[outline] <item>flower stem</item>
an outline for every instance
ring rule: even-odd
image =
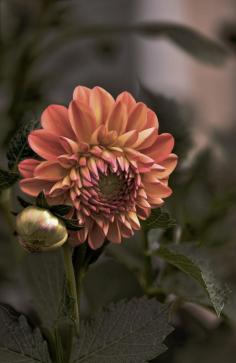
[[[69,299],[69,315],[73,321],[76,334],[79,335],[80,322],[79,309],[79,297],[77,293],[76,283],[75,276],[72,259],[72,249],[67,242],[63,246],[63,253],[65,270],[66,274],[67,286],[67,291]]]

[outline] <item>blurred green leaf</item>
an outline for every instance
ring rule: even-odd
[[[34,129],[38,128],[39,124],[38,120],[30,120],[32,121],[24,122],[18,129],[15,135],[11,139],[9,144],[7,153],[8,163],[9,168],[16,171],[18,163],[22,160],[29,157],[33,157],[36,155],[35,154],[28,144],[28,136],[30,132]]]
[[[0,168],[0,191],[7,189],[13,185],[18,179],[19,178],[19,174],[16,172],[11,171],[7,170],[4,170]]]
[[[235,336],[233,332],[224,328],[222,328],[215,331],[210,332],[205,339],[199,337],[188,341],[185,345],[179,346],[175,353],[175,363],[224,363],[234,363],[235,361],[236,350],[235,341]]]
[[[173,98],[168,97],[163,95],[159,92],[155,92],[152,90],[148,89],[145,85],[141,84],[140,95],[140,99],[144,102],[157,114],[160,121],[160,126],[161,132],[170,132],[174,136],[175,142],[174,151],[180,158],[180,160],[185,160],[189,151],[192,148],[193,144],[191,129],[193,126],[194,115],[190,105],[185,102],[180,102]]]
[[[225,46],[217,41],[212,40],[207,37],[196,30],[184,25],[179,24],[163,23],[150,23],[148,24],[141,24],[140,26],[136,26],[137,32],[142,35],[149,37],[153,37],[162,36],[166,37],[173,42],[182,49],[195,58],[202,62],[212,65],[216,66],[220,66],[224,64],[229,55],[229,51],[225,47]]]
[[[116,244],[110,244],[107,249],[106,252],[108,256],[111,256],[124,265],[131,271],[137,275],[138,281],[141,277],[145,269],[145,265],[143,251],[143,247],[141,235],[141,232],[136,232],[134,236],[129,239],[124,240],[124,242],[118,245]]]
[[[95,264],[89,268],[85,276],[83,283],[83,288],[86,298],[89,307],[92,312],[95,312],[101,308],[112,302],[116,302],[120,300],[125,298],[129,299],[135,296],[139,296],[143,295],[142,290],[135,277],[126,267],[112,258],[103,258]]]
[[[32,330],[25,316],[21,315],[19,317],[4,306],[0,306],[0,319],[1,323],[0,330],[0,361],[6,363],[50,363],[51,361],[48,350],[47,344],[38,328]]]
[[[54,328],[57,321],[60,316],[65,314],[63,312],[64,296],[64,265],[60,251],[54,251],[56,252],[51,252],[39,254],[26,254],[23,266],[24,278],[26,279],[31,296],[32,309],[37,315],[42,326],[50,329]]]
[[[94,37],[96,38],[111,35],[132,33],[151,38],[157,38],[164,37],[171,41],[187,53],[196,59],[204,63],[215,66],[222,66],[230,54],[226,47],[217,41],[211,39],[192,28],[181,24],[164,22],[152,23],[145,23],[126,25],[125,24],[119,25],[97,25],[70,29],[59,35],[58,40],[50,45],[51,49],[59,46],[63,43],[64,37],[67,41],[75,38]],[[47,47],[44,51],[49,49]]]
[[[187,275],[181,271],[175,271],[175,272],[162,277],[162,279],[160,283],[161,289],[166,295],[173,294],[181,299],[189,302],[193,302],[198,304],[206,306],[210,306],[211,304],[210,300],[208,296],[196,280]]]
[[[32,205],[33,204],[23,199],[22,197],[18,196],[17,195],[17,199],[22,207],[25,208]]]
[[[169,228],[175,226],[176,224],[175,220],[171,218],[171,217],[168,212],[163,212],[160,207],[155,209],[152,209],[151,212],[150,216],[145,220],[143,221],[141,221],[141,227],[146,231],[153,229],[162,228]]]
[[[163,343],[167,335],[171,334],[172,328],[168,322],[168,309],[166,305],[162,305],[154,299],[149,300],[145,297],[141,298],[135,298],[128,302],[124,301],[111,305],[102,311],[97,313],[93,321],[82,323],[81,334],[75,345],[72,361],[75,363],[83,362],[94,363],[118,363],[122,362],[137,363],[144,363],[154,358],[164,352],[167,349]]]
[[[172,265],[173,265],[194,279],[205,289],[214,308],[218,316],[219,316],[224,306],[228,296],[228,289],[219,282],[216,277],[212,271],[208,261],[209,257],[204,253],[204,250],[195,245],[188,243],[182,243],[180,244],[171,244],[161,245],[159,249],[155,251],[156,254]]]

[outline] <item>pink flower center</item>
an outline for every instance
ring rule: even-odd
[[[105,198],[110,199],[111,199],[117,196],[121,190],[122,188],[123,180],[122,175],[119,175],[112,173],[106,176],[104,175],[100,175],[99,186],[101,193]]]
[[[84,216],[102,216],[109,220],[113,220],[114,216],[115,215],[129,211],[134,209],[138,191],[140,187],[141,179],[137,170],[125,159],[126,167],[124,167],[124,160],[119,159],[119,157],[113,159],[112,163],[93,157],[94,162],[94,168],[91,168],[91,156],[85,156],[83,166],[76,166],[70,170],[70,195],[74,206],[77,210],[77,215],[81,224],[84,224]]]

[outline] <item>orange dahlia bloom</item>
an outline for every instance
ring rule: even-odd
[[[167,133],[158,134],[158,122],[156,114],[144,104],[136,101],[128,92],[123,92],[115,99],[106,91],[100,87],[90,88],[79,86],[74,90],[73,98],[68,108],[60,105],[50,105],[43,113],[41,119],[42,129],[32,131],[28,138],[29,145],[42,159],[25,159],[18,165],[23,178],[20,182],[21,190],[31,196],[36,196],[43,190],[50,204],[70,204],[73,208],[73,213],[82,229],[74,233],[73,244],[80,244],[87,240],[91,248],[96,249],[102,245],[105,238],[114,243],[120,243],[122,238],[127,238],[133,235],[134,231],[140,228],[139,219],[146,219],[149,215],[152,208],[162,206],[164,198],[168,197],[173,192],[168,186],[168,177],[175,167],[177,162],[177,156],[171,153],[174,145],[173,136]]]

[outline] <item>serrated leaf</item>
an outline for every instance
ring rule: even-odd
[[[58,318],[61,314],[63,308],[64,280],[64,266],[62,257],[60,251],[26,255],[23,265],[23,272],[31,296],[32,310],[36,312],[42,326],[51,329],[55,326]]]
[[[151,359],[155,358],[166,350],[166,348],[163,342],[168,334],[172,331],[172,327],[168,323],[168,309],[166,305],[161,304],[154,299],[149,300],[145,297],[141,298],[135,298],[128,302],[123,301],[112,305],[102,311],[97,313],[93,321],[82,323],[81,330],[81,334],[74,347],[72,363],[119,363],[123,362],[136,363],[144,363]]]
[[[61,216],[63,216],[70,212],[72,208],[71,206],[67,205],[57,205],[50,207],[50,210],[51,212]]]
[[[147,231],[152,229],[161,228],[168,228],[173,227],[176,223],[174,219],[172,219],[168,212],[163,212],[160,207],[155,209],[152,209],[151,212],[150,216],[145,220],[140,222],[143,229]]]
[[[0,305],[0,320],[1,324],[0,331],[0,361],[6,363],[51,363],[46,341],[44,340],[40,331],[38,328],[32,329],[28,323],[26,317],[22,315],[18,316],[12,312],[4,306]]]
[[[0,169],[0,191],[1,191],[10,187],[18,180],[19,176],[19,174],[15,172],[7,170]]]
[[[13,170],[17,168],[18,163],[22,160],[29,157],[35,157],[36,155],[30,147],[29,148],[28,141],[28,136],[30,132],[34,129],[38,128],[39,124],[38,120],[32,120],[22,124],[20,128],[18,129],[16,133],[10,141],[7,153],[8,163],[9,168]]]
[[[206,291],[213,306],[218,316],[220,315],[223,308],[227,300],[228,292],[229,292],[226,286],[222,286],[221,282],[217,278],[213,272],[211,267],[208,262],[209,258],[205,252],[204,254],[204,250],[197,246],[189,243],[182,243],[177,245],[173,244],[161,245],[159,249],[155,253],[162,258],[196,280]]]

